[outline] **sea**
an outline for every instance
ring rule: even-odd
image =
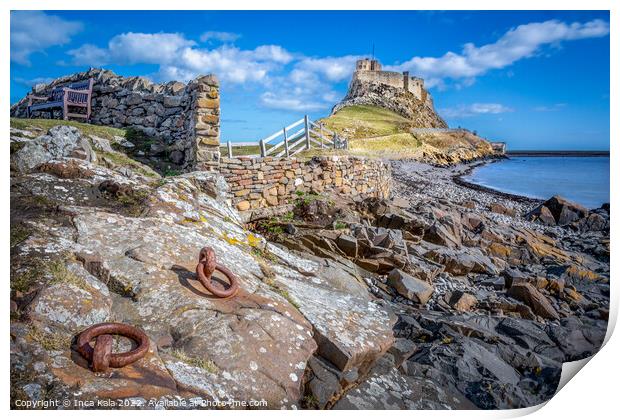
[[[511,156],[511,157],[475,168],[468,176],[462,177],[466,181],[496,190],[508,193],[540,199],[547,199],[554,195],[558,195],[591,209],[600,207],[604,203],[608,203],[610,199],[610,160],[608,156],[585,156],[581,157],[571,156]]]

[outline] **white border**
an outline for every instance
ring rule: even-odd
[[[405,10],[611,10],[610,18],[611,24],[610,115],[617,117],[611,119],[610,136],[617,142],[619,132],[617,118],[620,114],[618,90],[618,78],[620,74],[618,32],[619,23],[617,2],[612,1],[592,0],[581,2],[573,0],[555,1],[544,0],[498,1],[481,0],[457,1],[443,0],[425,1],[385,0],[381,1],[357,0],[340,1],[317,0],[310,2],[295,2],[278,0],[246,1],[207,1],[188,0],[135,2],[125,0],[107,0],[103,2],[93,2],[70,0],[5,0],[0,3],[0,49],[2,60],[0,66],[4,89],[0,98],[2,112],[0,133],[4,133],[3,160],[3,173],[0,194],[3,199],[2,214],[5,223],[1,226],[4,239],[1,246],[5,291],[4,321],[1,326],[5,340],[1,356],[6,368],[1,394],[7,411],[9,406],[9,314],[7,297],[9,290],[9,199],[9,160],[8,145],[10,94],[10,34],[9,13],[10,9],[27,10],[146,10],[145,6],[160,10],[342,10],[373,10],[382,9]],[[414,412],[402,411],[389,413],[396,418],[409,419],[413,416],[427,418],[460,418],[473,419],[514,417],[534,412],[530,417],[541,419],[548,417],[579,420],[606,419],[614,416],[618,387],[620,344],[617,335],[609,339],[617,321],[618,309],[618,289],[612,285],[611,291],[610,323],[605,346],[588,364],[575,380],[570,381],[543,409],[536,408],[504,411],[468,411],[442,412],[432,411]],[[385,414],[381,412],[320,412],[306,411],[281,413],[276,411],[260,412],[193,412],[166,411],[166,417],[194,416],[231,418],[241,416],[275,417],[290,416],[300,417],[333,416],[352,418],[376,418]],[[50,418],[86,416],[90,419],[122,417],[162,416],[159,412],[136,412],[132,411],[110,412],[76,411],[71,412],[13,411],[9,416],[29,418],[43,415]],[[611,188],[613,192],[618,184],[618,149],[614,144],[611,148]],[[616,244],[619,229],[614,219],[611,225],[612,244]],[[619,208],[618,196],[614,193],[611,197],[611,206],[614,210]],[[615,246],[612,250],[612,273],[618,260]]]

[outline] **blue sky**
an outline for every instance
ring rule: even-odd
[[[463,126],[493,140],[507,141],[511,149],[609,149],[609,12],[559,11],[459,12],[320,11],[312,12],[227,12],[193,11],[189,12],[99,11],[14,11],[11,15],[11,103],[27,94],[32,84],[93,67],[105,67],[123,75],[144,75],[155,81],[188,80],[200,74],[215,73],[222,83],[222,140],[255,141],[308,113],[312,118],[324,117],[345,94],[355,60],[371,53],[373,42],[377,58],[390,70],[407,71],[424,78],[439,111],[451,127]]]

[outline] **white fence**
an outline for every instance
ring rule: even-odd
[[[245,156],[267,157],[265,156],[284,157],[293,156],[303,151],[313,148],[319,148],[348,149],[348,144],[347,140],[339,137],[337,133],[324,127],[322,123],[311,121],[307,115],[301,119],[289,125],[254,144],[259,146],[260,155],[247,155]],[[248,146],[253,143],[233,143],[229,141],[227,145],[228,158],[233,158],[233,148],[238,145]]]

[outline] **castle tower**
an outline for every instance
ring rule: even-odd
[[[365,58],[364,59],[358,60],[356,63],[356,71],[381,71],[381,64],[378,60]]]

